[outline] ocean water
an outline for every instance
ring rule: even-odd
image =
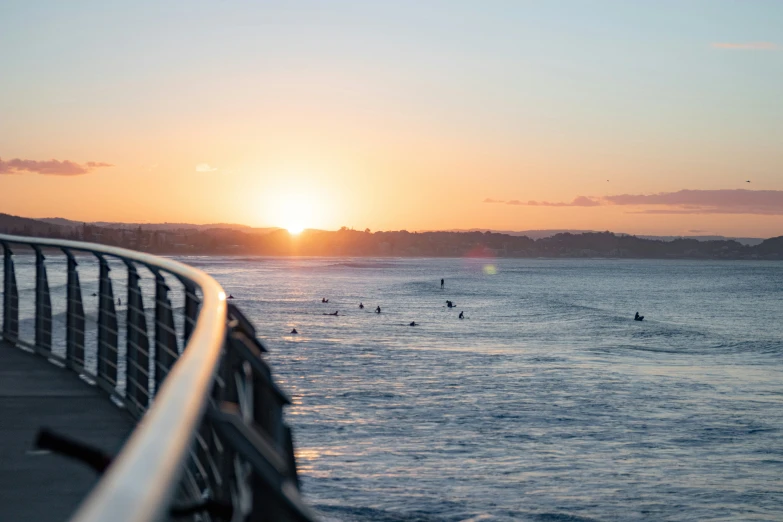
[[[782,520],[783,508],[783,263],[595,260],[324,259],[192,258],[187,260],[215,276],[257,326],[276,376],[295,402],[287,417],[294,429],[300,472],[306,497],[327,519],[396,521],[525,520]],[[636,310],[647,318],[642,323],[631,320]],[[456,302],[456,309],[445,308],[446,299]],[[322,315],[339,310],[338,317]]]
[[[301,259],[189,257],[180,259],[213,274],[256,326],[277,379],[294,401],[286,415],[294,431],[300,475],[306,498],[328,521],[453,521],[724,520],[783,520],[783,264],[771,262],[652,261],[639,260]],[[32,338],[33,259],[17,255],[23,335]],[[65,264],[53,256],[48,260],[57,338],[64,335]],[[97,266],[80,258],[89,332],[93,332]],[[124,270],[116,264],[114,291],[125,301]],[[142,273],[146,295],[152,293],[150,274]],[[636,310],[647,318],[642,323],[631,320]]]

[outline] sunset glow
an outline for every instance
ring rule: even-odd
[[[131,4],[104,3],[64,10],[51,1],[48,7],[58,15],[31,25],[42,6],[18,2],[0,9],[0,27],[5,49],[0,97],[0,212],[33,217],[59,217],[88,221],[239,223],[257,227],[282,227],[294,233],[306,228],[394,230],[479,229],[510,230],[553,229],[607,230],[641,234],[725,234],[769,237],[783,230],[783,181],[779,140],[783,123],[783,105],[777,103],[782,42],[774,39],[781,8],[741,3],[711,1],[708,24],[698,4],[573,4],[509,2],[483,5],[455,1],[423,7],[415,3],[339,2],[326,11],[315,2],[304,0],[296,10],[269,3],[196,2],[184,22],[176,5],[164,2],[134,23],[145,10]],[[768,204],[732,205],[736,189],[771,192]],[[673,198],[650,199],[654,194],[679,194],[682,190],[709,191],[696,208]],[[105,41],[137,42],[106,53]],[[51,79],[66,76],[70,79],[53,85]]]

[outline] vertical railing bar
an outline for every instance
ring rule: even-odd
[[[104,256],[98,253],[94,253],[99,262],[98,322],[98,335],[97,356],[98,364],[97,373],[98,381],[110,392],[116,389],[118,382],[118,372],[119,330],[113,294],[112,282],[109,274],[110,270],[108,262]]]
[[[150,354],[146,322],[140,285],[140,277],[134,262],[128,259],[123,259],[128,271],[128,282],[127,295],[128,305],[127,309],[126,378],[126,396],[133,399],[140,411],[136,412],[139,416],[149,406],[149,388],[150,380],[146,370],[143,381],[140,377],[140,368],[149,369]]]
[[[158,390],[169,371],[176,361],[176,357],[172,357],[171,353],[178,353],[177,339],[172,308],[168,295],[169,288],[161,271],[154,267],[148,267],[155,276],[156,289],[155,300],[155,361],[153,381],[155,394]],[[158,367],[165,368],[165,373],[157,371]]]
[[[51,301],[45,263],[45,257],[40,246],[33,245],[36,257],[36,276],[35,299],[35,350],[47,356],[51,354],[52,342],[52,326]]]
[[[2,242],[4,255],[3,310],[3,321],[2,336],[4,341],[15,345],[18,340],[18,332],[19,326],[18,313],[19,309],[18,302],[18,291],[16,283],[15,270],[13,259],[13,253],[10,247],[6,242]]]
[[[66,312],[66,361],[71,368],[77,371],[82,371],[84,367],[85,337],[85,321],[80,284],[77,268],[78,265],[72,252],[66,248],[61,248],[67,258],[67,284],[66,291],[67,295]]]

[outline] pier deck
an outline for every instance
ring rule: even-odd
[[[82,463],[55,454],[32,451],[38,428],[45,427],[94,446],[112,455],[117,453],[135,425],[130,415],[112,403],[105,394],[82,380],[75,374],[48,361],[42,357],[0,342],[0,520],[37,521],[43,522],[67,520],[98,479],[95,472]]]

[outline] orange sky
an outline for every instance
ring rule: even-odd
[[[652,234],[718,234],[768,237],[783,234],[783,205],[776,200],[783,189],[783,110],[778,98],[783,72],[783,54],[774,42],[733,47],[732,41],[766,42],[781,10],[737,18],[729,3],[716,3],[709,16],[676,8],[651,11],[642,6],[600,11],[574,7],[570,16],[554,7],[486,9],[459,2],[433,17],[406,4],[394,10],[339,1],[328,13],[305,1],[300,10],[196,2],[187,17],[165,2],[155,9],[96,5],[89,11],[63,10],[32,24],[25,3],[0,9],[0,71],[0,172],[0,212],[35,217],[144,222],[233,222],[259,226],[378,229],[589,229]],[[774,201],[757,208],[751,203],[738,210],[722,195],[714,205],[619,205],[602,200],[605,196],[674,193],[686,189],[701,191],[764,190]],[[582,195],[602,202],[594,206],[539,206],[483,203],[485,199],[568,203]],[[39,174],[42,160],[74,161],[88,172],[76,175]],[[685,209],[690,213],[668,214],[638,212]],[[87,168],[87,162],[106,162],[114,166]],[[647,25],[634,26],[643,15]]]

